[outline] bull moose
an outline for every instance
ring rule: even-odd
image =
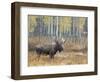
[[[56,39],[55,41],[54,39],[54,44],[48,44],[39,46],[41,45],[34,46],[36,47],[34,48],[36,52],[39,57],[42,55],[49,55],[49,56],[51,59],[54,58],[54,57],[58,50],[59,52],[63,51],[63,45],[65,41],[63,38],[60,40]]]

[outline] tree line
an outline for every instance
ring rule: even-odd
[[[60,37],[72,37],[70,36],[77,37],[82,37],[83,34],[87,33],[87,18],[85,17],[78,17],[62,16],[37,16],[29,15],[28,18],[28,28],[29,36],[49,36],[53,37],[51,36]]]

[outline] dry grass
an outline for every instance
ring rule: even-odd
[[[61,52],[63,53],[57,53],[54,58],[55,59],[50,59],[49,56],[47,56],[43,55],[45,56],[42,55],[39,59],[37,55],[35,55],[37,54],[33,52],[29,52],[28,62],[28,66],[39,66],[46,65],[44,66],[49,65],[65,65],[78,64],[86,64],[87,62],[87,54],[77,53],[74,52],[66,53]]]
[[[64,46],[64,51],[60,53],[57,53],[54,58],[55,59],[50,59],[49,56],[42,55],[39,59],[37,55],[35,52],[31,51],[28,52],[28,66],[41,66],[56,65],[67,65],[80,64],[84,64],[88,63],[87,60],[87,50],[86,46],[84,47],[80,46],[80,44],[77,44],[77,45],[73,43],[70,43],[66,42]],[[37,38],[31,39],[33,38],[29,39],[29,45],[30,43],[33,47],[39,43],[39,38]],[[42,38],[41,41],[42,45],[45,41],[45,43],[48,42],[46,38]]]

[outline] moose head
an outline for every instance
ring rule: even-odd
[[[63,51],[64,47],[65,39],[63,38],[59,39],[56,39],[54,40],[56,45],[56,50],[60,51],[59,52]]]

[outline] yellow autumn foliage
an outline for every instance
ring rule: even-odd
[[[71,30],[72,24],[72,17],[68,16],[58,16],[58,26],[60,30],[60,32],[63,32],[64,30],[69,31]],[[29,15],[28,18],[28,28],[29,32],[35,31],[34,30],[34,28],[37,24],[36,18],[40,17],[39,16]],[[53,23],[53,16],[43,16],[43,18],[42,19],[45,25],[51,25],[49,24]],[[85,22],[86,18],[84,17],[79,17],[78,20],[78,26],[80,30],[83,29]]]
[[[46,25],[50,24],[50,21],[54,19],[51,19],[54,17],[51,16],[44,16],[43,19],[44,24],[48,24]]]
[[[38,16],[29,15],[28,18],[28,24],[29,28],[28,26],[29,33],[30,32],[34,31],[34,28],[37,24],[36,19]]]
[[[60,17],[59,24],[60,30],[62,33],[63,29],[68,31],[72,29],[71,28],[72,21],[71,17],[67,17],[63,16],[65,17]]]
[[[83,29],[85,22],[86,18],[84,17],[79,17],[79,28],[82,29]]]

